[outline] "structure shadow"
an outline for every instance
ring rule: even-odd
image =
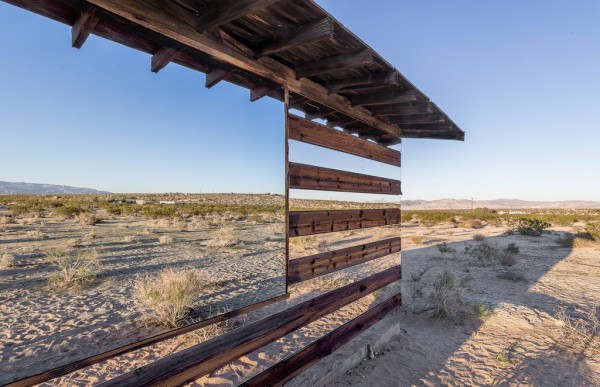
[[[441,253],[435,245],[402,251],[402,284],[403,302],[401,323],[411,320],[411,329],[418,331],[421,323],[427,326],[437,324],[441,328],[454,324],[435,316],[431,307],[424,307],[415,311],[411,290],[411,282],[428,272],[429,285],[442,273],[447,271],[456,274],[458,278],[470,269],[473,279],[476,292],[466,292],[465,303],[475,303],[477,299],[482,300],[493,310],[503,304],[509,304],[517,308],[524,307],[536,314],[558,317],[558,311],[564,309],[572,316],[583,310],[589,310],[593,301],[582,296],[577,302],[570,302],[536,290],[534,286],[558,264],[568,258],[573,251],[573,247],[549,246],[536,250],[530,246],[541,240],[529,237],[501,235],[497,237],[487,237],[483,243],[502,249],[510,242],[517,241],[530,247],[518,253],[519,269],[525,272],[526,280],[513,281],[498,278],[497,274],[510,269],[497,264],[484,267],[474,265],[468,268],[469,260],[475,260],[465,249],[466,245],[476,246],[477,242],[473,240],[446,244],[454,253]],[[594,374],[586,363],[585,349],[566,348],[562,343],[557,342],[549,348],[539,346],[524,354],[514,355],[520,359],[511,367],[498,366],[494,373],[493,385],[512,385],[524,383],[534,385],[595,385]],[[411,369],[410,359],[406,364],[397,364],[398,379],[402,384],[419,385],[425,382],[436,384],[469,383],[469,381],[452,380],[451,359],[455,356],[462,356],[461,349],[469,340],[477,335],[484,322],[473,317],[462,325],[457,325],[461,335],[452,335],[450,329],[443,338],[444,345],[436,346],[435,356],[425,359],[428,369],[425,376]],[[426,344],[414,342],[409,333],[398,338],[399,343],[392,346],[394,352],[420,348]],[[521,338],[507,336],[506,349],[509,356],[520,344]],[[495,286],[493,295],[483,293],[491,281],[505,281],[501,286]],[[555,233],[551,236],[544,236],[539,238],[558,238],[567,233]],[[484,279],[476,276],[489,270]],[[382,296],[372,304],[382,302]],[[590,262],[586,266],[597,267]],[[424,306],[430,301],[423,301]]]

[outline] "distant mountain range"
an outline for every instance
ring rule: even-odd
[[[108,194],[109,192],[86,188],[74,187],[61,185],[41,184],[18,182],[10,182],[0,181],[0,194]]]
[[[596,209],[600,209],[600,201],[579,201],[575,200],[563,201],[528,201],[516,199],[475,200],[473,202],[468,199],[440,199],[431,201],[421,200],[410,200],[402,201],[402,208],[406,210],[447,209],[464,209],[479,208],[502,209]]]

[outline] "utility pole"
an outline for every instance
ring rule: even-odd
[[[475,209],[474,208],[474,199],[472,196],[471,201],[471,210]]]

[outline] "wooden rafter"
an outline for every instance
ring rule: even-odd
[[[296,78],[302,78],[326,74],[341,70],[364,66],[375,63],[374,54],[369,50],[363,50],[363,51],[352,53],[341,54],[302,64],[296,66]]]
[[[400,77],[398,72],[391,72],[389,73],[384,73],[373,75],[373,74],[357,78],[347,79],[329,82],[327,86],[330,92],[335,93],[343,91],[354,90],[358,88],[369,86],[401,86]]]
[[[408,115],[427,114],[434,113],[435,109],[431,103],[418,103],[402,106],[372,106],[368,109],[375,114],[379,115],[390,116],[401,116]]]
[[[402,125],[425,124],[436,124],[443,123],[446,118],[443,114],[425,114],[421,115],[416,115],[394,116],[390,117],[390,121],[397,124]]]
[[[155,73],[159,72],[161,70],[165,67],[179,55],[183,50],[179,48],[168,47],[164,46],[159,49],[159,51],[154,54],[151,59],[151,71]]]
[[[206,74],[206,76],[205,87],[210,89],[211,88],[220,82],[227,79],[228,78],[232,75],[232,72],[227,70],[219,69],[214,69]]]
[[[196,23],[196,31],[203,32],[215,28],[221,25],[253,13],[280,0],[219,0],[211,3],[204,8],[198,11]]]
[[[334,38],[334,20],[330,17],[326,17],[326,18],[306,24],[287,32],[284,36],[264,46],[255,56],[259,57],[271,55],[303,45],[312,43],[326,39]]]
[[[82,13],[75,23],[72,28],[72,46],[75,48],[81,48],[91,33],[96,27],[99,21],[98,17],[95,16],[96,11],[96,7],[90,7],[83,11]]]
[[[372,94],[358,95],[351,98],[351,101],[354,106],[370,106],[392,104],[412,102],[422,101],[422,95],[415,89],[404,91],[396,91]]]
[[[284,97],[283,92],[279,90],[274,90],[268,87],[264,86],[257,86],[250,89],[250,102],[254,102],[264,97],[270,97],[278,100],[283,102]]]

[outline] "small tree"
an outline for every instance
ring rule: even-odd
[[[530,236],[541,236],[544,230],[551,226],[551,224],[547,222],[536,219],[522,218],[518,220],[517,230],[521,235]]]

